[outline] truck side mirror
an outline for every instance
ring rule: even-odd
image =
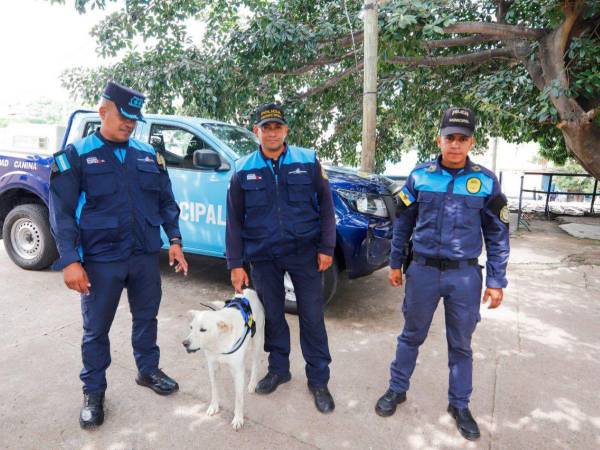
[[[209,149],[200,149],[193,152],[193,165],[201,169],[210,170],[215,170],[222,171],[229,170],[230,166],[226,161],[222,161],[218,153],[213,150]]]

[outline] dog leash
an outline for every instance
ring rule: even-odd
[[[216,307],[215,309],[214,307],[200,302],[199,304],[202,306],[203,306],[214,311],[216,311]]]

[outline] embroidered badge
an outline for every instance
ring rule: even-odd
[[[290,173],[288,174],[292,174],[296,175],[301,174],[305,174],[308,172],[304,170],[302,170],[298,167],[296,170],[288,172]]]
[[[474,177],[467,179],[466,187],[468,192],[473,194],[478,193],[481,189],[481,182],[478,178]]]
[[[248,173],[246,179],[248,181],[258,181],[262,179],[262,177],[258,174],[252,173]]]
[[[105,163],[105,160],[100,159],[96,157],[90,157],[86,158],[86,163],[89,165],[94,164],[98,164]]]
[[[510,220],[510,212],[508,208],[509,207],[505,205],[501,210],[499,216],[500,220],[505,223],[508,224]]]
[[[144,158],[138,158],[138,161],[147,162],[154,162],[154,161],[151,157],[147,156]]]
[[[404,204],[404,205],[408,207],[409,206],[414,202],[414,198],[408,189],[404,188],[402,188],[402,189],[398,194],[398,196]]]

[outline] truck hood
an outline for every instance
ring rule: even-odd
[[[356,170],[349,168],[337,166],[333,166],[326,164],[322,164],[328,176],[332,189],[344,189],[354,191],[369,193],[376,193],[384,195],[389,195],[395,192],[400,186],[394,181],[381,175]]]

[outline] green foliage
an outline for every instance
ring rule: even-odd
[[[591,193],[594,186],[594,179],[591,177],[555,177],[554,179],[556,184],[557,190],[571,192],[582,192]],[[586,174],[587,172],[575,161],[570,159],[559,169],[564,173],[577,173]]]
[[[78,97],[94,103],[105,81],[112,78],[149,94],[148,112],[177,113],[215,118],[250,125],[249,118],[255,105],[275,99],[283,101],[288,111],[292,142],[318,148],[322,158],[356,166],[360,158],[362,99],[362,72],[357,70],[314,94],[305,94],[345,71],[352,71],[363,59],[361,42],[338,38],[362,30],[361,10],[364,2],[357,0],[178,0],[168,1],[126,0],[122,8],[108,16],[91,30],[98,42],[99,56],[116,56],[120,62],[94,70],[75,68],[64,74],[63,83]],[[378,112],[376,170],[382,170],[386,160],[398,162],[405,151],[416,148],[423,160],[436,153],[435,139],[441,111],[451,105],[468,106],[477,111],[480,124],[476,137],[481,150],[490,136],[499,136],[510,142],[538,141],[545,157],[560,163],[565,161],[567,154],[561,132],[556,128],[557,114],[549,99],[550,94],[568,95],[584,101],[596,101],[600,95],[600,49],[598,32],[571,41],[567,54],[570,85],[568,91],[560,92],[556,84],[541,92],[535,87],[523,66],[500,60],[477,65],[446,66],[433,68],[399,66],[390,62],[394,56],[450,56],[465,53],[465,46],[424,50],[423,40],[449,38],[441,29],[456,22],[470,21],[493,22],[497,3],[492,0],[462,0],[459,7],[449,0],[390,0],[380,11]],[[513,3],[506,17],[509,24],[552,29],[562,21],[561,0],[522,0]],[[83,13],[90,8],[102,8],[116,0],[76,0],[76,8]],[[472,46],[469,52],[499,48],[497,41]],[[189,32],[204,29],[202,42],[194,42]],[[593,0],[588,0],[587,18],[594,13]]]

